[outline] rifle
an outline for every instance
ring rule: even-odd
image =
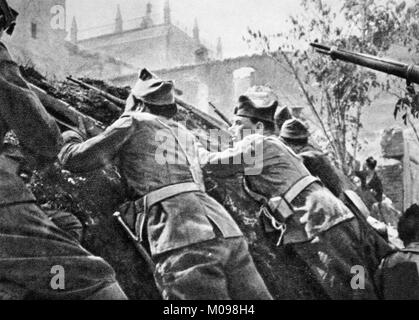
[[[129,237],[138,252],[147,264],[149,271],[153,274],[155,273],[156,267],[148,252],[147,251],[140,242],[138,237],[134,235],[134,234],[122,218],[120,212],[115,212],[113,216],[117,221],[119,223],[123,230]]]
[[[95,91],[96,92],[100,95],[107,99],[107,100],[111,102],[114,107],[111,107],[113,112],[114,111],[121,111],[121,109],[123,109],[125,105],[125,101],[114,96],[98,88],[76,79],[71,76],[68,76],[67,79],[68,80],[77,84],[81,87],[86,89]]]
[[[11,36],[13,32],[16,24],[16,19],[18,15],[18,12],[11,8],[9,6],[6,0],[0,0],[0,28],[7,31],[5,32]]]
[[[211,102],[208,102],[209,106],[212,107],[215,113],[230,127],[232,126],[232,125],[228,118]]]
[[[367,54],[357,53],[339,49],[335,47],[331,47],[316,43],[310,43],[311,46],[315,48],[316,52],[330,56],[334,60],[339,60],[351,63],[396,76],[403,79],[406,79],[408,85],[412,83],[419,84],[419,66],[412,64],[410,65],[388,59],[381,58]]]
[[[178,105],[182,107],[188,111],[193,113],[204,121],[212,127],[219,129],[229,135],[224,124],[220,121],[202,111],[195,107],[189,104],[177,97],[175,100]],[[66,78],[86,89],[92,90],[105,98],[117,106],[122,111],[125,107],[125,101],[114,96],[98,88],[91,85],[87,84],[81,80],[75,79],[70,76]]]
[[[30,83],[29,84],[30,88],[38,97],[47,111],[56,121],[61,127],[67,130],[79,131],[79,118],[82,118],[86,125],[92,127],[91,132],[95,135],[102,133],[107,127],[99,121],[82,113],[67,103],[61,100],[55,98],[49,95],[42,89]]]

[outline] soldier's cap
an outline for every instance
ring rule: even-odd
[[[293,117],[289,108],[285,106],[277,110],[274,117],[275,121],[278,126],[279,129],[281,129],[284,123],[288,120],[292,119]]]
[[[148,104],[155,106],[166,106],[175,104],[175,90],[173,81],[169,81],[163,80],[156,76],[146,69],[142,69],[139,74],[139,78],[132,90],[131,93],[135,98],[140,100]]]
[[[251,87],[245,94],[239,97],[238,104],[234,111],[235,115],[249,118],[253,118],[259,120],[274,123],[274,117],[276,110],[278,106],[278,98],[270,88],[258,86],[260,87]]]
[[[283,125],[281,129],[280,136],[287,139],[294,140],[299,140],[308,138],[310,135],[308,129],[300,120],[296,119],[291,119],[286,121]]]

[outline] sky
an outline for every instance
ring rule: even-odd
[[[269,33],[277,33],[287,27],[287,19],[289,15],[301,12],[298,0],[170,0],[170,6],[172,10],[172,22],[181,24],[191,35],[195,17],[200,27],[201,38],[215,47],[217,42],[217,38],[221,37],[223,45],[224,57],[228,57],[249,54],[253,52],[241,38],[247,33],[247,27]],[[115,18],[117,6],[119,3],[124,20],[131,20],[145,15],[147,0],[67,0],[67,21],[70,26],[73,16],[77,18],[78,27],[81,31],[79,36],[95,33],[100,33],[102,29],[94,29],[98,26],[113,24]],[[159,14],[162,19],[165,0],[151,0],[154,14]]]

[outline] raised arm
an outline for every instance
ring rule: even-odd
[[[103,133],[84,142],[82,137],[80,134],[73,131],[68,131],[63,134],[65,144],[58,157],[60,161],[64,166],[67,169],[74,172],[85,172],[94,170],[105,166],[111,163],[121,148],[129,139],[134,131],[133,121],[132,117],[124,116],[118,120]]]
[[[250,136],[235,144],[234,147],[227,149],[221,152],[209,152],[201,148],[200,155],[200,161],[202,169],[210,175],[213,175],[217,177],[226,177],[233,176],[239,173],[247,175],[259,174],[263,165],[263,159],[260,158],[263,156],[263,137],[254,135],[255,136]]]
[[[59,129],[54,120],[46,111],[36,94],[29,89],[28,85],[21,75],[18,65],[12,59],[6,47],[0,42],[0,117],[6,130],[13,130],[17,136],[22,147],[28,152],[37,157],[41,157],[48,160],[54,160],[59,152],[62,145],[62,138]]]

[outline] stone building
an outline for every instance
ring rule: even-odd
[[[120,6],[117,7],[114,25],[105,26],[100,35],[84,37],[77,28],[76,20],[73,23],[71,33],[73,42],[81,48],[91,51],[105,53],[138,68],[145,67],[155,70],[175,67],[208,61],[213,55],[212,51],[201,43],[199,26],[196,20],[193,29],[193,35],[191,36],[177,26],[172,23],[170,6],[167,0],[161,13],[153,13],[153,7],[149,1],[145,6],[145,16],[132,20],[124,21],[121,11]],[[217,50],[218,53],[222,52],[221,44],[219,42]]]
[[[6,42],[14,57],[22,64],[33,64],[38,67],[42,73],[48,73],[47,66],[52,65],[55,71],[59,73],[64,70],[63,64],[57,62],[57,58],[65,55],[64,40],[66,36],[65,25],[65,0],[45,0],[39,1],[17,0],[9,0],[9,5],[19,12],[16,28],[12,36],[4,35],[2,40]],[[64,20],[58,21],[53,27],[51,23],[54,17]]]
[[[2,41],[4,41],[10,50],[13,56],[20,64],[25,65],[33,66],[40,72],[48,77],[53,77],[62,78],[70,74],[77,76],[88,76],[100,78],[104,78],[108,75],[118,75],[126,73],[132,73],[135,69],[127,63],[106,55],[88,51],[79,48],[75,45],[66,40],[67,35],[66,26],[67,25],[65,0],[44,0],[40,1],[30,0],[9,0],[9,5],[19,12],[16,28],[12,36],[4,35]],[[74,27],[77,21],[73,21]]]
[[[256,85],[268,85],[276,92],[280,100],[280,104],[298,108],[306,105],[295,82],[290,74],[283,71],[282,67],[268,55],[253,55],[226,59],[222,60],[214,60],[203,63],[193,64],[172,68],[155,70],[155,73],[164,78],[173,79],[177,87],[183,91],[183,99],[197,106],[202,110],[215,115],[208,105],[208,100],[214,104],[228,117],[232,116],[233,106],[236,102],[238,97],[250,87]],[[131,85],[136,81],[137,73],[134,73],[107,79],[114,84],[121,86]]]

